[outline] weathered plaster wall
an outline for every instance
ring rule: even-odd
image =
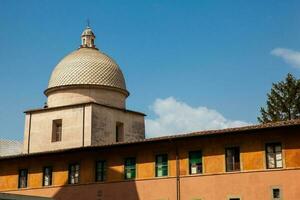
[[[24,153],[30,152],[31,153],[35,152],[48,151],[66,148],[70,148],[79,147],[83,146],[83,141],[87,145],[91,143],[91,138],[87,136],[91,135],[91,108],[90,104],[89,106],[81,106],[66,108],[60,108],[53,110],[48,110],[41,112],[36,112],[31,114],[27,114],[25,122]],[[62,140],[57,142],[52,142],[52,126],[53,120],[57,119],[62,119]]]
[[[97,105],[93,105],[92,108],[92,145],[108,144],[116,142],[116,126],[117,122],[123,123],[124,127],[124,141],[134,141],[146,138],[145,137],[145,133],[144,116],[142,115],[124,111],[122,110],[113,109]]]
[[[25,122],[24,143],[23,153],[28,153],[28,148],[30,153],[47,151],[94,145],[109,144],[116,142],[116,123],[121,121],[124,125],[124,141],[133,141],[143,139],[145,138],[144,115],[133,112],[130,112],[122,109],[118,109],[91,103],[92,104],[85,104],[67,107],[60,107],[48,110],[47,109],[26,114]],[[62,119],[62,140],[57,142],[52,142],[52,122],[57,119]]]

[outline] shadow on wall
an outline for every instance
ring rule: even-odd
[[[161,200],[176,199],[176,178],[172,177],[173,178],[162,178],[156,179],[123,181],[104,183],[96,183],[77,185],[59,187],[56,191],[52,193],[51,197],[56,200],[139,200],[143,199],[152,200]],[[118,174],[123,176],[123,174],[116,171],[113,172]],[[43,193],[40,194],[43,195]]]
[[[0,192],[0,200],[54,200],[51,198],[42,197],[28,196],[21,195],[9,194],[1,194]]]
[[[137,192],[135,182],[133,181],[123,181],[125,182],[114,183],[92,184],[85,185],[67,186],[63,187],[55,194],[53,198],[56,200],[87,200],[91,199],[96,200],[119,200],[121,199],[136,200],[140,199]]]
[[[153,145],[147,147],[144,145],[137,145],[126,149],[126,150],[117,148],[90,152],[82,156],[81,155],[73,156],[74,161],[81,160],[81,165],[82,170],[86,169],[91,170],[86,172],[82,171],[80,176],[82,183],[88,183],[90,184],[68,185],[57,188],[56,192],[52,192],[52,197],[56,200],[122,200],[138,200],[142,199],[153,200],[159,200],[176,199],[176,177],[154,178],[154,170],[153,149],[159,150],[159,152],[170,152],[169,161],[174,163],[175,156],[169,148],[169,144],[167,141],[165,145],[161,144]],[[107,170],[107,178],[110,182],[103,182],[91,183],[95,178],[95,162],[89,162],[97,157],[107,160],[109,168]],[[129,158],[134,156],[136,159],[136,177],[150,178],[146,180],[125,180],[124,175],[124,164],[125,158]],[[72,159],[67,162],[72,164]],[[171,177],[171,166],[169,172]],[[144,151],[140,151],[143,147]],[[60,170],[64,170],[63,166]]]
[[[145,144],[130,146],[127,148],[89,149],[83,152],[78,150],[71,151],[60,154],[40,155],[36,156],[19,158],[8,160],[0,160],[0,187],[7,188],[6,193],[15,194],[36,196],[37,197],[47,197],[59,200],[86,200],[90,199],[103,200],[112,200],[127,199],[131,200],[146,199],[160,200],[165,199],[175,199],[174,196],[176,193],[176,179],[169,177],[156,179],[154,178],[153,158],[153,148],[160,152],[170,152],[168,142],[164,145],[160,144],[145,146]],[[136,157],[136,177],[150,178],[146,180],[125,180],[124,175],[124,164],[125,158]],[[107,182],[95,182],[95,164],[98,159],[105,160],[108,167],[106,172]],[[80,167],[80,177],[79,184],[72,185],[68,184],[68,165],[78,163]],[[48,187],[42,187],[42,182],[43,168],[47,166],[53,167],[53,173],[52,186]],[[28,169],[28,188],[20,189],[16,189],[18,182],[18,171],[21,169]],[[174,162],[174,155],[170,156],[170,162]]]
[[[79,184],[69,185],[67,180],[64,186],[60,187],[52,197],[56,200],[118,200],[123,199],[136,200],[140,199],[137,191],[136,184],[135,180],[125,180],[123,170],[119,167],[124,165],[124,159],[117,159],[113,161],[110,160],[109,167],[106,172],[106,178],[113,181],[107,182],[93,182],[96,176],[95,173],[95,163],[85,162],[85,159],[90,160],[89,158],[81,157],[80,155],[82,161],[80,165],[80,181],[88,184]],[[86,169],[90,170],[92,171],[83,171]],[[63,169],[58,170],[64,170]]]
[[[21,162],[17,159],[10,161],[11,166],[15,166],[4,171],[0,170],[0,178],[3,176],[12,177],[8,181],[11,189],[17,185],[17,173],[18,169],[29,169],[29,183],[28,188],[6,192],[7,193],[19,195],[25,195],[39,197],[47,197],[51,199],[60,200],[114,200],[125,199],[136,200],[140,199],[136,188],[136,184],[134,180],[124,180],[124,176],[123,170],[120,170],[120,166],[124,165],[124,160],[122,159],[113,162],[107,173],[109,180],[115,180],[111,182],[95,182],[95,162],[90,162],[91,158],[86,155],[81,155],[77,154],[70,157],[70,155],[59,155],[50,159],[46,157],[35,158],[34,160],[26,159]],[[53,186],[40,188],[42,173],[42,166],[47,166],[47,159],[48,159],[48,163],[52,163],[51,159],[56,160],[56,164],[53,169],[54,174],[53,181]],[[68,166],[64,163],[71,163],[74,161],[80,162],[80,180],[81,183],[72,185],[68,184],[68,179],[66,170]],[[57,185],[61,185],[63,180],[65,184],[62,186],[54,186]],[[93,152],[92,154],[96,154],[98,152]],[[119,169],[117,171],[113,168]],[[123,180],[118,182],[116,180]],[[1,161],[0,163],[0,169],[1,167]],[[91,157],[96,157],[92,155]],[[57,164],[62,163],[64,164]]]

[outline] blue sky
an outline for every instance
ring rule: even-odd
[[[271,87],[272,82],[276,82],[284,78],[289,71],[299,78],[298,54],[300,50],[300,1],[283,0],[263,1],[259,0],[245,1],[233,0],[215,1],[211,0],[191,1],[49,1],[42,0],[28,1],[0,0],[0,7],[0,129],[0,138],[21,140],[23,136],[24,116],[23,111],[32,108],[41,107],[46,100],[43,92],[46,88],[50,73],[61,58],[78,47],[80,43],[80,35],[86,24],[86,18],[90,19],[92,28],[96,34],[96,46],[116,60],[125,74],[127,86],[131,94],[127,102],[127,108],[147,113],[148,124],[161,126],[161,122],[171,111],[173,116],[182,112],[191,117],[200,115],[205,118],[205,111],[217,113],[226,120],[238,121],[256,124],[260,106],[265,104],[266,94]],[[189,129],[179,127],[180,130],[161,129],[165,131],[185,131]],[[163,109],[162,105],[167,105],[170,109]],[[173,121],[165,126],[172,126]],[[166,112],[158,112],[160,108]],[[195,115],[188,113],[195,112]]]

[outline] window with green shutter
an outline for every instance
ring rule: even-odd
[[[79,183],[80,173],[80,165],[77,163],[73,164],[70,164],[69,167],[69,184],[77,184]]]
[[[157,155],[156,158],[156,177],[159,177],[168,176],[168,156],[167,154],[163,154],[161,155]]]
[[[95,173],[96,177],[94,178],[96,178],[96,182],[100,182],[105,180],[106,176],[106,161],[104,160],[99,160],[101,161],[97,161],[96,164],[96,175]]]
[[[136,159],[134,158],[126,158],[125,161],[125,169],[124,171],[125,175],[125,179],[135,179],[136,175]]]
[[[191,151],[193,152],[189,152],[189,173],[192,174],[201,174],[202,172],[202,152],[200,151]]]

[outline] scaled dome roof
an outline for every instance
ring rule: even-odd
[[[118,89],[124,92],[128,95],[126,88],[125,80],[123,74],[121,70],[117,64],[113,59],[101,52],[96,48],[82,47],[77,50],[71,53],[65,57],[59,62],[55,68],[52,73],[49,81],[48,88],[45,92],[47,94],[49,90],[57,89],[63,87],[65,88],[69,86],[95,86],[108,87]]]

